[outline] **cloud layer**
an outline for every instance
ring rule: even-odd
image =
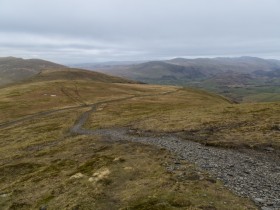
[[[276,0],[178,0],[93,0],[50,0],[46,1],[30,0],[0,0],[0,56],[39,57],[63,63],[91,62],[113,60],[136,60],[159,59],[172,57],[235,56],[248,55],[280,59],[280,1]]]

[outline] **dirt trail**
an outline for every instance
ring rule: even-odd
[[[84,107],[91,107],[91,110],[84,112],[76,121],[70,130],[70,133],[86,135],[99,135],[114,141],[126,141],[139,142],[154,145],[168,150],[177,155],[178,159],[177,164],[180,164],[180,160],[187,160],[195,164],[202,169],[206,170],[218,179],[224,182],[225,186],[232,190],[239,195],[249,197],[264,210],[280,210],[280,160],[276,157],[274,159],[256,152],[252,151],[248,154],[233,150],[209,147],[190,141],[183,139],[178,134],[164,134],[144,133],[140,136],[136,135],[134,131],[127,128],[118,128],[91,130],[83,128],[83,126],[91,114],[95,112],[100,105],[104,103],[112,103],[138,97],[146,97],[155,95],[134,95],[123,98],[103,101],[98,103],[88,105],[84,105],[42,112],[15,120],[0,124],[0,128],[5,128],[32,119],[63,111],[78,109]],[[162,93],[161,95],[169,94],[178,91],[178,90]],[[167,169],[171,171],[176,169],[175,166]]]
[[[91,113],[94,113],[99,105],[103,103],[98,103],[93,106],[91,110],[82,114],[70,130],[72,133],[86,135],[99,135],[112,140],[113,141],[128,141],[154,145],[168,150],[177,155],[179,160],[187,160],[195,164],[199,167],[210,172],[215,177],[223,182],[225,186],[241,196],[249,197],[259,206],[264,210],[280,210],[280,161],[278,157],[273,158],[259,153],[255,151],[250,151],[250,154],[241,152],[234,150],[217,148],[204,146],[198,143],[182,139],[178,134],[161,134],[145,133],[140,136],[136,134],[136,136],[134,131],[127,128],[118,128],[91,130],[83,128],[84,125]],[[176,167],[168,169],[174,171]],[[115,101],[107,101],[107,103],[113,102]]]
[[[91,104],[87,104],[84,102],[81,103],[81,105],[69,107],[58,109],[46,111],[44,111],[37,113],[28,115],[17,119],[4,122],[0,123],[0,129],[12,126],[22,122],[28,121],[33,119],[43,117],[48,115],[57,113],[65,111],[73,110],[81,108],[90,107],[93,109],[83,114],[82,116],[87,117],[88,117],[88,114],[94,111],[96,111],[96,107],[104,103],[111,103],[126,100],[134,98],[145,97],[155,96],[155,94],[149,94],[147,95],[133,95],[126,97],[116,99],[106,100],[96,103]],[[157,94],[158,95],[163,95],[170,94],[176,92],[180,90],[180,88],[177,89],[173,91],[170,91]],[[83,121],[80,119],[76,120],[79,121]]]
[[[19,123],[23,122],[37,118],[46,116],[52,114],[61,112],[66,111],[73,110],[85,107],[90,107],[90,105],[78,105],[80,106],[76,106],[59,109],[46,111],[45,111],[33,114],[26,116],[23,117],[18,119],[5,122],[1,123],[0,124],[0,129],[15,125]]]

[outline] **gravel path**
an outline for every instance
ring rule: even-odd
[[[241,196],[250,197],[263,210],[280,210],[280,160],[276,156],[275,158],[252,151],[248,154],[234,150],[217,148],[204,146],[198,143],[186,140],[181,138],[175,134],[159,134],[135,135],[135,132],[126,128],[112,129],[86,130],[82,127],[92,112],[96,111],[97,106],[93,106],[92,110],[83,113],[71,129],[72,133],[87,135],[100,135],[115,141],[125,141],[140,142],[145,144],[149,144],[164,148],[176,154],[179,159],[186,160],[195,164],[199,167],[207,171],[220,180],[230,189]]]
[[[83,126],[91,113],[95,112],[98,106],[103,103],[110,103],[137,97],[146,97],[144,96],[130,96],[125,98],[105,101],[99,103],[66,108],[57,110],[53,110],[34,114],[26,117],[0,124],[0,129],[8,127],[26,121],[36,118],[59,112],[77,109],[83,107],[92,107],[92,109],[82,114],[70,130],[70,132],[77,134],[92,135],[100,135],[115,141],[126,141],[139,142],[154,145],[168,150],[177,155],[179,159],[186,160],[195,164],[199,167],[207,171],[217,178],[224,182],[225,186],[241,196],[249,197],[263,210],[280,210],[280,158],[253,151],[249,153],[239,152],[235,150],[224,149],[204,146],[198,143],[186,140],[175,134],[143,134],[139,135],[132,130],[127,128],[90,130],[84,129]],[[162,94],[168,94],[176,91],[171,91]],[[171,167],[169,170],[173,170]]]

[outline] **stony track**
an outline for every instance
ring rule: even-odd
[[[178,134],[168,134],[138,133],[128,128],[119,128],[92,130],[85,129],[83,126],[90,114],[96,111],[98,105],[94,105],[91,110],[82,114],[70,131],[75,134],[90,135],[99,135],[104,137],[113,141],[123,141],[140,142],[146,144],[154,145],[168,150],[177,155],[179,161],[180,160],[187,160],[195,164],[202,169],[207,171],[215,177],[223,182],[226,187],[230,189],[238,195],[251,198],[262,210],[280,210],[280,161],[279,157],[255,151],[246,152],[242,152],[235,150],[217,148],[204,146],[198,143],[182,139]],[[176,170],[177,167],[169,166],[168,170]],[[175,164],[181,164],[178,160]]]
[[[104,101],[99,103],[66,108],[38,113],[15,120],[0,124],[0,129],[15,125],[22,122],[60,112],[78,109],[84,107],[91,107],[91,109],[80,116],[70,130],[70,133],[86,135],[99,135],[104,137],[113,141],[125,141],[138,142],[157,146],[160,148],[164,148],[177,155],[178,159],[175,164],[180,164],[180,160],[187,160],[195,164],[200,168],[207,171],[215,177],[220,180],[230,189],[238,195],[251,198],[262,210],[280,210],[280,156],[254,151],[241,152],[236,150],[224,149],[212,147],[208,147],[192,141],[189,141],[174,133],[173,134],[136,132],[127,128],[118,128],[91,130],[82,128],[89,116],[97,110],[97,107],[103,103],[111,103],[132,98],[146,96],[130,96],[125,98]],[[176,165],[166,168],[171,171],[176,170]],[[169,91],[162,94],[169,94]]]

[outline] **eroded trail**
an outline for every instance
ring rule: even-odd
[[[145,95],[133,95],[121,98],[106,100],[91,104],[81,103],[81,105],[51,110],[45,111],[40,112],[28,115],[17,119],[4,122],[0,122],[0,129],[6,128],[23,122],[42,117],[66,111],[75,110],[82,108],[87,108],[85,107],[91,108],[91,110],[84,113],[82,115],[77,121],[73,128],[71,128],[75,130],[76,125],[80,125],[79,127],[81,128],[83,124],[84,124],[90,113],[96,111],[96,107],[104,103],[111,103],[130,99],[134,98],[145,97],[154,96],[154,94],[149,94]],[[164,95],[176,92],[180,90],[180,88],[177,89],[173,91],[164,92],[157,95]]]
[[[92,130],[83,128],[90,115],[97,111],[98,106],[104,103],[112,103],[138,97],[146,97],[154,95],[133,95],[122,98],[110,100],[106,100],[98,103],[54,110],[38,113],[12,121],[0,124],[0,128],[8,127],[22,122],[60,112],[78,109],[84,107],[88,107],[92,109],[83,113],[76,121],[74,125],[70,128],[70,132],[75,134],[90,135],[99,135],[104,137],[113,141],[123,141],[140,142],[145,144],[149,144],[164,148],[170,151],[178,156],[178,164],[180,164],[180,159],[189,161],[195,164],[200,168],[206,170],[218,179],[222,180],[227,187],[242,196],[248,196],[265,210],[274,209],[280,209],[280,161],[278,157],[272,158],[253,151],[249,154],[232,150],[204,146],[198,143],[182,139],[178,134],[140,133],[136,133],[128,128],[116,128]],[[160,95],[169,94],[178,91],[178,90],[163,93]],[[176,166],[167,168],[171,171],[176,170]]]
[[[15,120],[11,120],[6,122],[0,123],[0,129],[12,126],[17,124],[23,122],[37,118],[43,117],[49,115],[62,112],[67,111],[78,109],[84,107],[90,107],[90,105],[79,105],[81,106],[76,106],[59,109],[46,111],[45,111],[33,114],[31,114]]]
[[[242,196],[250,197],[254,202],[265,210],[274,209],[280,209],[280,161],[278,157],[272,158],[253,151],[249,154],[244,153],[234,150],[217,148],[204,146],[198,143],[183,139],[175,134],[164,134],[142,133],[141,135],[135,134],[135,132],[126,128],[118,128],[91,130],[83,128],[83,127],[89,116],[97,110],[97,107],[102,103],[99,103],[92,106],[92,109],[82,114],[70,130],[72,133],[86,135],[99,135],[110,139],[114,141],[128,141],[154,145],[168,150],[177,155],[179,160],[187,160],[195,164],[199,167],[210,172],[214,176],[225,184],[225,186]],[[167,170],[176,170],[176,167],[172,167]],[[107,101],[111,103],[115,101]]]

